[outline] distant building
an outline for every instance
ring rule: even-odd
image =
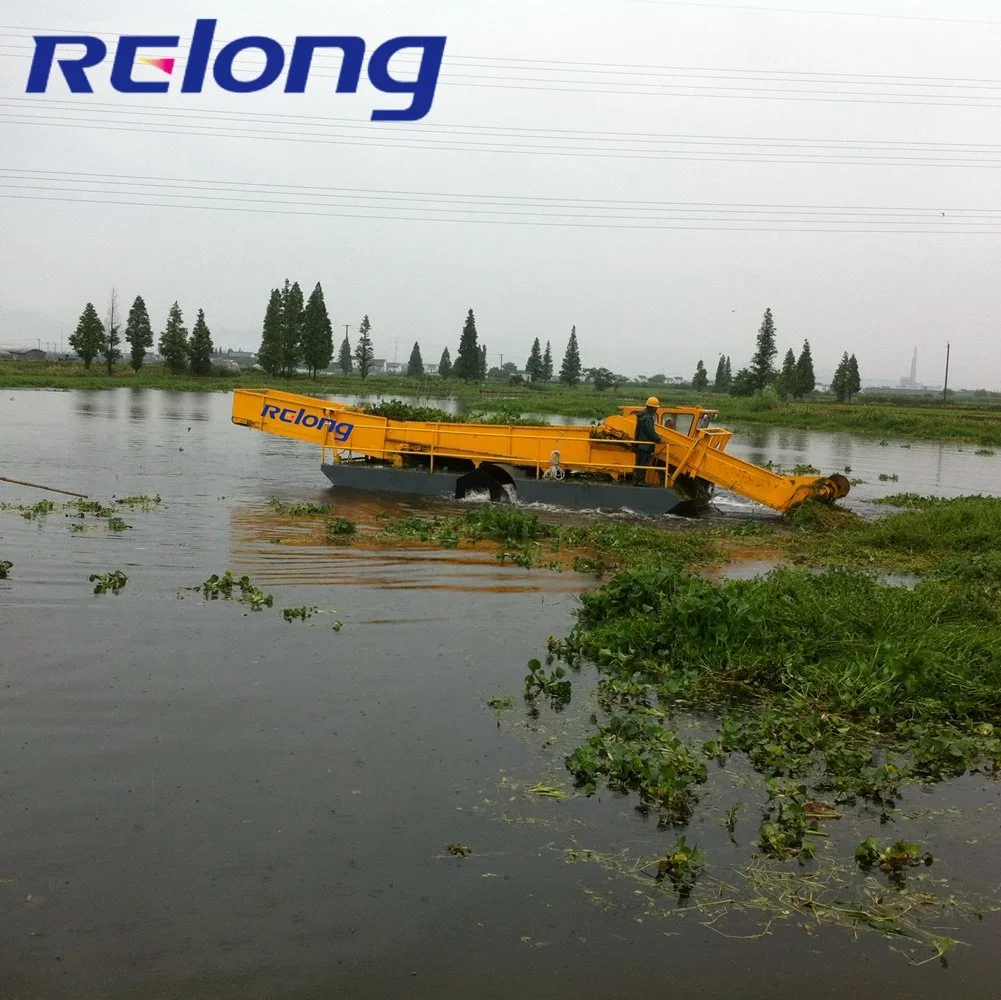
[[[33,349],[29,349],[11,350],[6,352],[12,360],[35,361],[42,361],[46,360],[48,356],[46,351],[37,348]]]

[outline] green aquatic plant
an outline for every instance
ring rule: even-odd
[[[9,572],[12,568],[14,564],[8,560],[2,560],[0,563],[0,579],[4,579],[8,578]]]
[[[899,475],[895,473],[890,474],[884,473],[880,473],[878,477],[880,481],[890,481],[895,482],[899,481]]]
[[[814,841],[807,839],[808,835],[816,835],[819,827],[818,821],[809,815],[806,808],[807,790],[805,785],[788,783],[773,778],[766,783],[769,799],[764,812],[764,821],[761,825],[757,844],[764,854],[779,858],[809,859],[815,856],[817,848]]]
[[[315,607],[300,606],[302,607],[292,607],[283,609],[283,617],[286,622],[291,622],[297,619],[304,622],[319,610]]]
[[[254,611],[273,606],[273,596],[262,591],[252,583],[249,577],[245,575],[238,579],[234,579],[231,571],[227,570],[222,576],[214,574],[200,586],[192,589],[201,590],[205,597],[212,600],[221,598],[229,600],[233,598],[234,587],[238,588],[241,595],[238,599],[240,603],[247,604]]]
[[[121,570],[116,570],[109,573],[93,574],[89,575],[89,581],[95,583],[93,594],[103,594],[110,591],[113,594],[118,594],[126,585],[128,578],[126,574]]]
[[[351,521],[341,517],[330,517],[325,520],[324,525],[324,529],[325,533],[328,538],[338,538],[355,534],[357,531],[357,526]]]
[[[932,866],[934,857],[928,852],[923,852],[920,845],[899,840],[887,847],[880,847],[875,837],[869,837],[858,844],[855,853],[855,860],[860,869],[867,872],[877,868],[888,876],[895,885],[902,886],[907,868],[921,866]]]
[[[277,513],[287,516],[302,516],[331,515],[335,507],[331,504],[299,503],[286,503],[273,496],[269,501],[269,507]]]
[[[528,664],[529,671],[524,680],[524,699],[532,703],[540,694],[548,698],[554,711],[559,711],[571,701],[572,685],[563,668],[558,666],[548,675],[538,659],[531,659]]]

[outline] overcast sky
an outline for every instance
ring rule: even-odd
[[[828,378],[843,350],[856,353],[864,380],[898,381],[918,349],[918,381],[940,385],[947,340],[952,346],[950,385],[1001,389],[999,270],[1001,259],[1001,7],[993,0],[693,0],[326,0],[171,2],[0,0],[0,347],[69,335],[88,299],[103,312],[112,285],[126,306],[142,293],[159,332],[175,298],[189,325],[202,307],[218,345],[256,349],[269,291],[289,277],[308,291],[320,280],[338,337],[369,314],[377,356],[406,360],[415,339],[429,362],[456,345],[469,307],[492,357],[524,363],[534,336],[551,340],[558,364],[575,324],[584,363],[624,373],[690,376],[701,357],[712,375],[720,351],[746,365],[764,309],[773,309],[781,354],[809,338],[819,377]],[[305,95],[284,94],[282,81],[262,92],[233,96],[208,80],[202,94],[178,94],[188,39],[198,17],[218,17],[217,45],[245,35],[269,35],[288,45],[299,35],[359,35],[370,49],[399,34],[447,35],[445,62],[432,111],[418,123],[371,122],[372,109],[406,107],[409,97],[380,93],[365,82],[356,95],[334,93],[338,56],[319,55]],[[119,94],[108,85],[111,59],[92,72],[95,93],[73,96],[57,71],[46,95],[24,94],[35,33],[62,29],[114,38],[127,33],[180,34],[177,68],[168,95]],[[262,60],[249,54],[241,64],[250,77]],[[145,66],[136,79],[168,79]]]

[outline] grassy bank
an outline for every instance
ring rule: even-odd
[[[598,393],[590,386],[507,386],[501,383],[469,384],[430,377],[413,379],[397,376],[330,376],[318,378],[273,379],[261,372],[223,373],[204,378],[171,375],[159,366],[146,366],[137,374],[126,368],[109,376],[95,365],[89,372],[78,362],[0,362],[0,388],[44,388],[96,390],[122,387],[190,391],[231,391],[236,388],[274,388],[293,392],[409,398],[421,397],[452,398],[475,410],[598,419],[616,411],[620,406],[640,404],[651,391],[666,405],[703,405],[720,410],[719,422],[731,425],[758,425],[847,432],[869,436],[945,440],[982,445],[1001,445],[1001,408],[990,402],[955,402],[943,405],[864,398],[848,406],[824,398],[798,403],[783,403],[772,397],[737,398],[678,387],[631,386]]]

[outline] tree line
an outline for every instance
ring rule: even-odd
[[[483,381],[495,372],[514,375],[518,367],[508,362],[500,369],[488,369],[486,344],[480,342],[473,309],[469,309],[463,326],[454,360],[448,346],[443,349],[438,365],[438,374],[443,379],[453,378],[469,382]],[[347,333],[341,343],[338,355],[338,366],[344,374],[358,373],[364,379],[371,371],[375,358],[369,318],[366,314],[359,327],[357,342],[353,350]],[[533,342],[525,367],[525,372],[531,381],[547,383],[553,380],[554,364],[551,343],[547,340],[544,352],[538,337]],[[576,334],[575,325],[571,332],[558,377],[561,382],[570,386],[578,384],[584,376]],[[415,341],[406,368],[407,377],[420,377],[426,373],[420,344]]]
[[[89,370],[96,357],[102,357],[110,376],[122,358],[121,344],[123,339],[130,347],[129,364],[136,373],[142,368],[148,349],[153,347],[154,337],[147,308],[141,295],[137,295],[130,309],[122,331],[117,291],[113,289],[103,322],[92,302],[87,303],[80,317],[75,331],[69,338],[69,344]],[[179,304],[175,301],[170,308],[165,326],[159,338],[158,349],[169,371],[175,374],[191,373],[200,377],[212,374],[213,345],[203,310],[199,309],[195,323],[189,336]]]
[[[816,381],[809,341],[805,339],[798,358],[791,347],[787,350],[780,369],[776,369],[774,361],[778,353],[774,320],[769,307],[765,312],[756,340],[756,350],[748,366],[733,375],[729,356],[720,356],[713,386],[714,390],[736,396],[750,396],[771,388],[783,402],[790,398],[801,400],[815,390]],[[861,381],[856,357],[845,352],[830,385],[840,402],[851,402],[851,397],[861,391]],[[693,389],[702,390],[708,388],[708,374],[700,358],[692,382]]]

